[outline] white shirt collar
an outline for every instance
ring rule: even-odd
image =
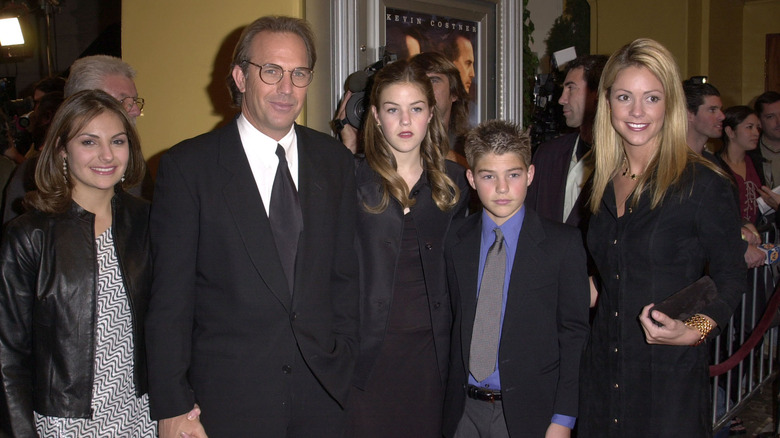
[[[297,189],[299,185],[298,170],[298,157],[297,138],[294,124],[290,130],[281,140],[277,141],[259,131],[241,114],[236,121],[243,148],[268,215],[269,214],[270,198],[274,179],[279,161],[276,155],[276,148],[278,143],[284,148],[287,162],[293,180]]]

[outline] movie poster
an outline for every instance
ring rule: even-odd
[[[437,51],[445,55],[459,70],[461,79],[469,96],[470,121],[473,126],[478,123],[478,108],[476,108],[477,92],[477,84],[480,78],[477,76],[479,57],[477,40],[478,22],[452,18],[446,16],[426,14],[387,7],[385,17],[386,43],[386,50],[397,55],[398,59],[408,59],[421,52]]]

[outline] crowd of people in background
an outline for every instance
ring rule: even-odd
[[[724,108],[717,87],[699,80],[683,80],[671,52],[654,40],[639,38],[609,55],[583,55],[568,64],[559,101],[569,132],[532,150],[529,134],[515,123],[494,119],[469,127],[469,89],[474,76],[473,50],[468,39],[453,40],[449,52],[423,52],[410,41],[409,55],[380,69],[372,79],[368,111],[360,129],[344,123],[349,90],[336,110],[335,137],[297,124],[317,62],[314,33],[303,19],[266,15],[244,28],[227,69],[228,89],[239,114],[227,125],[175,145],[162,156],[153,189],[135,125],[145,105],[134,84],[135,70],[120,59],[100,54],[76,60],[67,79],[47,78],[35,84],[29,151],[11,144],[0,158],[3,228],[0,257],[0,436],[27,437],[442,437],[611,437],[712,436],[708,343],[726,326],[746,287],[747,270],[764,264],[759,230],[779,219],[780,194],[772,190],[780,180],[780,92],[766,91],[752,104]],[[715,287],[710,302],[685,317],[653,308],[707,276]]]

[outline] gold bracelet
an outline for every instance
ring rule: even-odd
[[[695,329],[701,333],[700,339],[694,344],[692,346],[697,346],[704,342],[706,338],[709,334],[713,328],[713,326],[709,319],[700,314],[695,314],[684,321],[684,324],[688,327]]]

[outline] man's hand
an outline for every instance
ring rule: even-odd
[[[758,248],[757,246],[749,245],[744,255],[744,258],[747,265],[748,269],[756,268],[761,266],[765,264],[766,257],[766,253]]]
[[[759,190],[760,190],[760,196],[772,209],[777,210],[780,203],[780,195],[773,192],[770,188],[766,186],[762,186]]]
[[[545,434],[545,438],[569,438],[571,435],[571,430],[567,427],[554,423],[551,423],[547,430]]]
[[[207,438],[205,431],[199,420],[201,412],[199,407],[196,403],[192,410],[185,414],[175,417],[160,420],[158,426],[159,438]]]

